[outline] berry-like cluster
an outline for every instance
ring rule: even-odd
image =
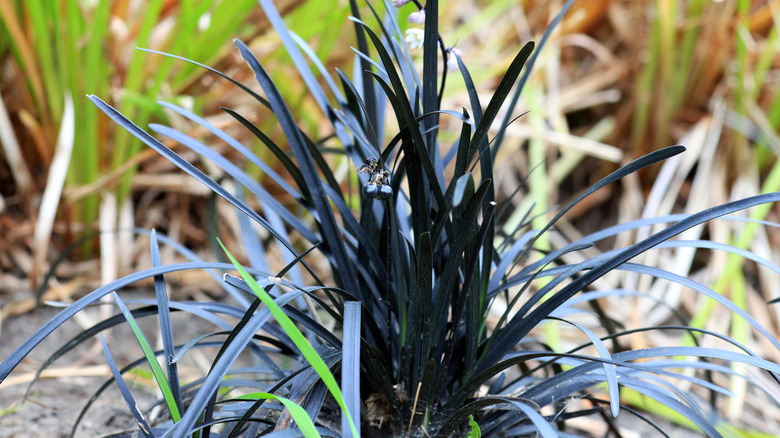
[[[368,158],[365,163],[356,169],[360,173],[370,173],[371,175],[368,182],[363,186],[361,191],[364,198],[369,199],[376,198],[383,201],[390,200],[393,195],[393,191],[389,184],[389,172],[383,169],[379,163],[375,158]]]

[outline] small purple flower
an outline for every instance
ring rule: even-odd
[[[424,39],[424,30],[415,28],[406,30],[406,37],[405,39],[411,49],[415,49],[423,47]]]
[[[410,0],[393,0],[393,5],[398,8],[399,8],[405,5]]]
[[[413,12],[409,14],[407,21],[410,23],[415,24],[421,24],[421,25],[425,23],[425,12],[423,8],[422,10]]]
[[[453,47],[448,49],[447,68],[449,72],[454,72],[459,70],[459,65],[456,57],[462,57],[462,53],[460,49]]]

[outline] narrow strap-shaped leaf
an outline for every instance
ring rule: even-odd
[[[567,358],[580,360],[581,364],[564,372],[546,379],[541,379],[535,384],[528,387],[524,394],[534,398],[545,398],[565,381],[577,376],[592,374],[604,364],[619,366],[622,374],[650,373],[665,376],[674,377],[702,385],[711,390],[723,391],[718,386],[700,379],[695,380],[677,371],[678,368],[713,368],[714,364],[700,361],[670,360],[655,361],[656,359],[675,356],[691,358],[718,359],[736,363],[743,363],[776,374],[780,369],[779,365],[755,355],[717,348],[667,346],[625,351],[612,354],[612,361],[602,357],[596,357],[558,353],[553,354],[547,353],[550,358],[557,359]],[[527,360],[532,357],[539,358],[536,353],[529,354],[520,353],[513,357],[502,362],[501,367],[512,366],[509,364],[516,364],[518,359]],[[721,335],[717,337],[738,347],[743,347],[726,336]]]
[[[315,144],[311,139],[306,136],[302,135],[311,157],[318,168],[328,186],[337,194],[339,198],[343,198],[344,196],[341,190],[340,184],[335,177],[329,165],[323,155],[319,144]],[[320,185],[323,189],[326,185],[321,183]]]
[[[467,258],[463,288],[467,292],[466,301],[466,349],[464,362],[467,373],[472,369],[477,357],[480,341],[484,334],[484,323],[487,304],[486,289],[480,284],[472,284],[473,279],[485,279],[484,273],[477,274],[479,252],[471,251]],[[495,203],[486,206],[483,211],[482,223],[477,234],[474,244],[485,246],[488,242],[488,237],[492,239],[493,224],[492,220],[495,209]]]
[[[319,437],[321,436],[314,424],[303,408],[291,400],[268,393],[251,393],[236,397],[237,399],[244,400],[270,399],[280,401],[292,416],[304,437],[309,438]]]
[[[474,122],[474,127],[479,125],[483,115],[483,111],[477,91],[477,87],[475,86],[469,71],[459,56],[458,56],[451,51],[448,56],[454,56],[456,59],[465,84],[472,110]]]
[[[278,119],[297,161],[306,184],[311,192],[311,200],[318,214],[323,233],[323,239],[327,244],[329,249],[333,254],[338,270],[334,273],[343,284],[345,289],[361,298],[362,292],[357,283],[352,263],[346,256],[340,231],[323,189],[322,184],[309,151],[290,111],[270,78],[257,59],[248,48],[240,41],[236,39],[235,43],[245,60],[249,65],[267,96],[272,108]],[[261,4],[268,2],[261,0]]]
[[[487,150],[488,146],[487,136],[488,131],[515,82],[527,60],[533,51],[535,46],[533,42],[528,42],[524,46],[513,60],[504,76],[500,82],[475,130],[469,148],[468,159],[469,163],[473,158],[474,154],[478,149],[480,155],[480,159],[487,159],[482,157],[483,151]]]
[[[161,391],[174,422],[178,421],[182,418],[175,400],[171,391],[170,385],[159,364],[152,348],[129,310],[116,292],[114,292],[113,297],[115,302],[125,317],[137,340],[142,349],[160,390]]]
[[[377,110],[377,105],[376,94],[373,87],[370,74],[370,64],[362,58],[360,58],[360,70],[363,100],[365,103],[365,108],[368,126],[377,126],[379,122]],[[362,53],[368,54],[368,45],[364,34],[357,23],[354,24],[357,46],[357,50]],[[352,16],[360,19],[359,11],[356,0],[350,0],[350,8]],[[343,74],[339,73],[340,77]]]
[[[233,430],[227,436],[227,438],[237,438],[242,430],[245,424],[251,420],[255,412],[263,406],[265,400],[259,399],[244,411],[242,417],[237,421]],[[297,370],[292,372],[287,376],[279,380],[268,390],[265,392],[272,393],[278,392],[284,387],[289,385],[292,379],[305,372],[311,369],[311,365],[303,364],[303,366]],[[323,359],[329,360],[332,358],[341,359],[332,355]],[[263,433],[259,436],[265,436]],[[225,434],[220,435],[224,436]]]
[[[210,149],[205,145],[174,129],[163,125],[149,124],[152,130],[176,141],[213,162],[239,183],[246,188],[262,202],[265,208],[272,208],[282,219],[311,243],[317,243],[320,239],[295,215],[288,210],[255,180],[226,158]],[[231,194],[239,203],[239,199]],[[278,231],[278,236],[283,237]]]
[[[527,244],[533,238],[535,233],[530,231],[525,234],[513,242],[511,247],[502,253],[501,252],[496,270],[490,280],[489,287],[489,292],[497,290],[501,282],[509,273],[507,270],[514,264],[518,254],[525,249]]]
[[[183,438],[189,436],[193,427],[219,387],[220,383],[240,354],[245,351],[246,347],[259,329],[265,325],[272,316],[270,310],[266,307],[255,312],[251,315],[244,326],[235,336],[232,342],[224,348],[223,354],[213,364],[208,375],[204,380],[181,419],[164,435],[173,438]],[[286,304],[300,296],[303,292],[294,290],[276,299],[277,306]]]
[[[409,197],[413,211],[426,212],[430,210],[428,202],[428,191],[426,187],[426,182],[437,181],[434,170],[424,146],[421,134],[416,123],[410,124],[406,123],[400,124],[401,130],[409,133],[410,141],[405,138],[401,139],[401,148],[404,153],[404,161],[407,171],[407,185],[409,189]],[[387,83],[374,74],[376,81],[380,84],[397,115],[406,112],[411,120],[417,120],[406,103],[399,99]],[[411,216],[412,227],[418,235],[424,232],[428,232],[430,227],[429,221],[421,214]],[[428,185],[436,195],[437,203],[441,196],[440,206],[444,205],[444,197],[437,182],[436,184]],[[392,151],[386,149],[385,154],[389,155]],[[396,169],[400,171],[400,164]],[[423,178],[423,171],[427,178]],[[400,175],[401,171],[395,174]]]
[[[376,157],[379,153],[379,145],[375,139],[370,139],[366,137],[362,123],[356,116],[361,114],[359,107],[357,112],[353,113],[350,108],[346,108],[348,112],[334,110],[332,114],[332,118],[338,121],[351,130],[352,137],[357,141],[356,143],[359,148],[353,148],[354,152],[347,155],[356,163],[363,163],[367,157]],[[352,98],[357,96],[348,93]],[[357,103],[353,98],[352,103]]]
[[[141,412],[131,393],[110,353],[108,346],[103,335],[99,334],[100,341],[109,367],[114,377],[114,380],[119,388],[123,398],[124,399],[144,437],[150,438],[154,438],[151,428]]]
[[[32,349],[66,321],[85,308],[94,303],[104,296],[114,291],[143,279],[152,278],[157,275],[194,269],[232,269],[232,265],[223,263],[187,262],[170,265],[166,265],[136,272],[103,286],[84,296],[47,321],[28,338],[19,345],[0,365],[0,382],[4,380],[10,373]],[[251,272],[260,273],[252,268]]]
[[[262,271],[270,271],[267,263],[264,245],[258,235],[252,227],[250,220],[245,214],[236,214],[238,221],[241,238],[251,266]],[[235,191],[236,196],[241,202],[245,202],[244,193],[244,188],[237,184]]]
[[[119,314],[100,322],[89,328],[79,333],[55,351],[39,366],[30,382],[25,394],[24,399],[28,397],[32,387],[46,369],[59,358],[67,353],[77,346],[103,331],[109,328],[125,322],[126,321],[123,315]],[[146,307],[132,310],[134,317],[138,318],[152,315],[157,313],[157,306],[148,306]]]
[[[212,342],[203,342],[204,339],[211,337],[224,335],[229,336],[232,330],[214,332],[203,334],[192,339],[182,346],[177,349],[177,353],[173,360],[175,362],[179,362],[192,349],[201,347],[205,344],[211,344]],[[270,336],[256,334],[252,339],[259,342],[263,342],[276,348],[276,350],[269,348],[267,350],[275,351],[281,354],[294,356],[298,353],[292,349],[286,344],[278,339]],[[266,370],[270,370],[277,374],[277,378],[283,378],[285,374],[281,372],[281,368],[274,366],[269,366]],[[221,346],[225,342],[213,342],[216,346]],[[272,361],[266,365],[273,365]]]
[[[463,209],[464,213],[459,222],[455,234],[451,239],[450,251],[444,266],[434,300],[433,309],[444,309],[449,301],[459,275],[461,255],[466,248],[469,242],[467,238],[471,231],[471,224],[475,223],[481,202],[491,183],[487,181],[480,186]],[[435,312],[431,330],[428,336],[428,348],[443,348],[444,346],[439,344],[443,339],[445,322],[447,317],[447,312]]]
[[[483,326],[485,313],[483,308],[486,304],[485,298],[480,292],[479,284],[472,283],[477,275],[475,271],[479,261],[479,252],[475,250],[482,244],[491,225],[490,219],[495,211],[495,205],[490,205],[484,210],[482,224],[477,228],[477,224],[465,224],[473,229],[468,237],[469,246],[464,252],[464,262],[461,266],[463,281],[459,288],[461,293],[453,299],[454,304],[451,309],[453,323],[445,344],[443,364],[453,361],[456,341],[459,337],[461,327],[465,324],[466,337],[464,341],[465,347],[465,356],[463,360],[464,373],[467,377],[473,368],[473,364],[477,356],[477,352]],[[441,378],[441,374],[437,374],[437,378]]]
[[[627,262],[617,267],[617,269],[646,274],[672,281],[697,291],[714,300],[745,320],[767,340],[780,350],[780,341],[768,330],[746,311],[729,299],[709,288],[691,279],[656,267]],[[775,193],[780,195],[780,191]]]
[[[283,20],[272,1],[268,0],[260,0],[260,4],[280,38],[284,46],[320,108],[331,121],[336,134],[349,154],[353,148],[353,144],[351,140],[351,136],[346,130],[342,123],[333,117],[334,109],[330,104],[325,94],[302,55],[294,40],[293,35],[288,30]],[[332,78],[313,55],[313,61],[328,79],[328,83],[333,85]],[[261,81],[261,85],[271,101],[272,109],[277,116],[281,117],[279,108],[273,109],[274,101],[269,94],[269,90]],[[243,50],[239,45],[239,50],[256,73],[256,77],[260,78],[252,61],[247,59],[246,46]],[[339,100],[344,101],[338,92],[338,89],[334,85],[333,90]],[[289,133],[285,131],[288,140],[293,144],[296,140],[290,137]],[[293,150],[300,163],[301,158],[295,151],[297,147],[293,146]],[[320,168],[324,172],[328,172],[327,166]],[[275,87],[269,78],[267,82],[275,89]],[[305,165],[301,165],[304,174],[306,174]],[[283,131],[286,123],[282,122]],[[260,66],[255,57],[254,62]]]
[[[287,28],[281,16],[271,0],[258,0],[265,13],[269,21],[274,28],[281,41],[307,86],[313,98],[324,112],[329,106],[328,100],[322,88],[316,79]],[[274,113],[281,118],[279,112],[274,107],[273,97],[269,94],[269,90],[261,83]],[[239,46],[243,56],[245,51]]]
[[[619,392],[617,376],[615,365],[604,363],[603,368],[608,389],[610,406],[613,417],[618,417],[620,406]],[[593,331],[586,327],[573,321],[559,319],[559,321],[573,325],[587,336],[591,343],[596,349],[600,357],[604,359],[611,360],[612,358],[606,346]]]
[[[192,251],[180,243],[174,240],[162,233],[157,232],[157,241],[173,248],[178,253],[182,255],[191,262],[202,262],[203,260]],[[230,287],[222,284],[220,277],[217,273],[212,270],[210,270],[206,273],[230,295],[239,302],[241,302],[241,297]],[[133,232],[142,235],[150,235],[150,231],[142,228],[133,228]],[[261,271],[265,271],[259,268]]]
[[[249,308],[245,311],[240,320],[232,329],[226,340],[222,343],[210,370],[210,375],[214,372],[221,357],[227,353],[236,339],[241,343],[248,342],[244,328],[253,320],[256,309],[260,306],[261,300],[255,298]],[[315,246],[300,254],[297,259],[291,261],[277,274],[277,278],[284,276],[291,268],[297,264],[298,260],[313,251]],[[247,292],[254,293],[245,282],[231,282],[233,286],[243,289],[249,289]],[[207,409],[212,409],[216,401],[216,393],[212,393],[207,403]],[[280,297],[276,300],[281,300],[283,306],[293,298]],[[235,279],[234,276],[224,275],[225,282]],[[300,320],[306,326],[306,317]],[[274,287],[271,284],[268,289],[269,291]],[[312,321],[315,327],[320,325]],[[296,296],[292,294],[287,295],[291,297]],[[299,292],[304,292],[302,289],[298,289]],[[327,334],[323,336],[328,340]],[[316,331],[316,327],[311,328]],[[227,365],[223,365],[225,370]],[[295,308],[290,307],[291,310]]]
[[[283,165],[298,186],[305,197],[309,198],[310,194],[304,180],[300,170],[290,157],[264,133],[251,122],[230,108],[223,107],[219,108],[238,121],[243,125],[263,143]]]
[[[76,335],[53,353],[41,364],[31,382],[30,387],[39,378],[41,373],[51,365],[56,360],[102,331],[126,322],[125,318],[121,313],[102,321]],[[243,313],[231,306],[221,306],[216,303],[196,303],[198,304],[175,302],[169,302],[170,311],[183,311],[200,318],[218,327],[228,330],[234,326],[230,323],[216,315],[216,313],[225,313],[235,317],[240,317]],[[155,300],[125,300],[129,302],[138,303],[145,306],[131,310],[133,317],[137,319],[156,314],[159,308]],[[177,350],[174,361],[178,361],[177,357],[182,353]]]
[[[438,0],[427,0],[425,4],[425,15],[423,49],[423,64],[422,105],[423,113],[431,113],[439,109],[438,107],[437,84],[439,75],[438,70]],[[433,129],[438,123],[438,116],[436,115],[431,119],[425,120],[422,125],[424,131],[432,130],[425,136],[428,153],[432,160],[435,160],[435,155],[438,155],[437,146],[437,130]]]
[[[408,126],[411,138],[413,148],[419,156],[420,165],[424,170],[430,181],[437,181],[433,165],[428,154],[420,131],[417,127],[416,119],[411,107],[404,99],[399,98],[405,95],[404,87],[398,75],[392,60],[387,52],[378,36],[365,23],[353,18],[353,20],[360,24],[366,33],[371,39],[387,71],[388,76],[393,92],[386,91],[388,98],[396,97],[393,107],[398,117],[401,128]],[[431,188],[438,204],[444,205],[443,194],[438,184],[433,184]],[[385,88],[383,81],[377,81]],[[375,79],[380,79],[375,75]]]
[[[90,397],[90,398],[81,409],[71,429],[70,436],[71,438],[75,436],[79,426],[93,404],[97,402],[102,394],[111,387],[115,380],[112,372],[112,378],[104,381]],[[128,372],[146,363],[146,358],[143,357],[130,363],[118,370],[118,375],[123,376]],[[156,351],[154,355],[162,355],[163,351]],[[203,347],[213,347],[216,345],[209,345],[207,344]],[[119,317],[123,317],[120,313]],[[103,337],[101,333],[99,337]]]
[[[597,279],[634,257],[688,229],[712,219],[758,205],[780,201],[780,191],[751,197],[717,206],[692,215],[645,239],[621,251],[616,255],[608,259],[565,286],[553,297],[543,302],[529,314],[514,318],[497,337],[478,365],[478,370],[484,369],[506,353],[520,339],[557,307]],[[770,341],[777,342],[773,337],[769,336]]]
[[[360,349],[361,327],[361,305],[357,302],[351,301],[344,304],[344,318],[342,354],[342,377],[341,382],[345,403],[348,408],[348,412],[359,413],[361,403],[360,386]],[[342,436],[346,438],[360,438],[360,421],[355,423],[356,434],[353,435],[348,415],[342,414]]]
[[[377,273],[378,281],[383,284],[387,281],[387,271],[370,237],[365,230],[353,215],[352,212],[342,198],[336,195],[329,186],[326,188],[331,200],[338,210],[347,230],[354,235],[373,263]]]
[[[181,60],[198,66],[208,70],[216,74],[232,83],[254,98],[263,105],[270,108],[270,105],[266,99],[256,93],[248,87],[228,76],[222,72],[204,64],[202,64],[184,57],[179,56],[164,52],[143,48],[136,48],[139,50],[161,55],[172,58]]]
[[[292,31],[288,31],[288,35],[309,58],[317,68],[320,74],[327,84],[339,104],[343,103],[345,99],[325,66],[311,47],[299,36]]]
[[[292,340],[307,360],[317,372],[330,391],[347,418],[351,430],[355,438],[359,436],[353,418],[346,405],[340,389],[335,379],[330,370],[305,337],[274,300],[269,296],[267,292],[260,287],[254,279],[233,257],[225,248],[226,253],[242,277],[267,307],[282,328]],[[273,99],[270,100],[273,105]]]
[[[289,305],[284,307],[285,312],[294,320],[306,327],[333,347],[337,348],[341,345],[341,341],[330,331],[315,321],[309,316],[292,306]],[[238,288],[253,293],[252,290],[247,283],[239,278],[231,276],[226,276],[225,281]]]
[[[366,4],[370,9],[376,20],[379,25],[383,39],[383,48],[389,47],[394,56],[401,71],[404,76],[404,80],[409,89],[416,88],[422,88],[421,80],[407,44],[404,42],[405,38],[396,18],[398,15],[397,8],[390,6],[388,2],[384,0],[382,1],[388,12],[383,20],[371,3],[367,0]],[[360,17],[354,16],[359,19]]]
[[[322,381],[316,371],[313,367],[307,367],[305,370],[297,375],[290,381],[289,388],[286,392],[286,397],[295,402],[305,409],[308,417],[315,421],[322,407],[322,403],[316,403],[327,395],[327,388],[322,383]],[[289,412],[282,411],[275,421],[275,425],[274,429],[281,430],[290,430],[292,417]],[[329,358],[323,358],[323,361],[330,367],[339,362],[341,358],[332,356]],[[324,394],[322,390],[324,386]]]
[[[368,104],[361,98],[359,93],[355,86],[341,70],[335,69],[339,77],[348,99],[353,99],[356,101],[366,118],[366,128],[368,128],[365,134],[367,134],[369,142],[377,149],[377,153],[379,153],[379,143],[377,134],[369,111]],[[366,73],[371,85],[371,74]]]
[[[183,409],[179,384],[177,365],[172,360],[176,353],[171,322],[170,309],[165,281],[163,275],[154,276],[155,291],[158,307],[158,314],[160,325],[160,331],[163,345],[165,360],[167,367],[167,377],[174,400],[180,413]],[[152,261],[153,267],[158,267],[162,265],[158,245],[156,231],[152,228],[150,239]]]
[[[590,187],[570,202],[545,225],[534,237],[520,256],[521,259],[529,252],[535,242],[561,218],[566,213],[584,198],[603,187],[643,168],[664,160],[683,152],[687,149],[681,145],[676,145],[657,150],[650,153],[635,160],[606,176]]]
[[[654,400],[669,408],[674,412],[678,413],[698,427],[709,437],[718,438],[722,438],[721,434],[708,419],[705,415],[696,409],[692,409],[689,405],[681,402],[679,398],[672,393],[661,390],[655,390],[647,383],[643,381],[635,381],[631,382],[630,379],[624,379],[628,381],[624,385],[636,391],[644,396]]]
[[[507,304],[506,308],[495,327],[502,327],[513,313],[513,309],[515,305],[530,287],[533,280],[537,278],[555,274],[551,273],[555,268],[547,270],[543,269],[548,265],[545,264],[532,274],[526,278],[520,290],[514,294],[512,298]],[[515,313],[525,313],[538,302],[551,290],[564,279],[569,277],[569,275],[582,270],[582,266],[573,267],[561,266],[562,273],[554,280],[543,287],[544,291],[539,290],[530,298],[526,298],[526,303]],[[567,253],[583,249],[589,246],[575,246],[564,247],[564,251],[556,254],[556,258],[551,259],[546,263],[551,263]],[[500,330],[494,330],[488,343],[492,341],[492,337],[498,334]],[[486,298],[491,299],[496,295],[489,291]]]
[[[230,345],[236,338],[243,331],[254,315],[261,303],[260,299],[255,299],[249,306],[240,320],[230,332],[226,340],[222,343],[209,371],[209,375],[212,374]],[[212,391],[211,395],[205,405],[204,411],[201,415],[202,421],[208,423],[212,418],[216,403],[217,391]],[[206,426],[204,432],[208,437],[210,432],[210,426]],[[192,404],[189,409],[198,409],[196,404]]]
[[[374,72],[370,70],[367,70],[370,76],[377,75],[383,78],[387,78],[387,73],[384,67],[377,62],[370,58],[370,56],[365,53],[361,52],[354,48],[351,49],[360,60],[365,62],[374,67],[378,71]]]
[[[282,178],[277,173],[273,168],[262,161],[246,147],[234,138],[215,126],[207,120],[177,105],[162,101],[158,101],[159,104],[183,116],[205,128],[229,145],[241,154],[270,177],[275,182],[291,196],[296,200],[300,200],[301,195]]]
[[[264,227],[289,250],[296,255],[298,255],[291,243],[282,238],[265,220],[245,204],[240,202],[237,198],[206,175],[201,171],[168,148],[116,110],[94,95],[88,95],[89,99],[118,124],[176,165],[199,181]],[[302,260],[301,262],[307,270],[314,275],[310,267]]]
[[[410,376],[410,388],[416,388],[421,378],[425,363],[428,358],[425,339],[430,329],[432,296],[433,290],[432,277],[431,273],[433,269],[431,237],[429,233],[423,233],[420,237],[417,245],[416,258],[417,264],[414,268],[414,274],[412,278],[411,293],[408,313],[410,320],[408,324],[410,328],[407,334],[411,350],[412,359],[410,364],[412,372]],[[414,254],[414,248],[409,247],[410,254]]]
[[[453,174],[453,178],[459,178],[466,174],[466,168],[468,165],[469,153],[471,141],[471,132],[472,126],[463,123],[460,128],[460,139],[458,142],[458,149],[455,161],[455,173]],[[469,116],[469,112],[463,107],[463,117],[465,118]],[[474,123],[479,126],[479,122],[475,117]]]

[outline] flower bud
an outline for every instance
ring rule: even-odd
[[[454,72],[459,70],[459,65],[456,57],[462,57],[462,53],[460,49],[452,47],[448,49],[447,68],[449,72]]]
[[[416,24],[421,24],[421,25],[425,23],[425,12],[423,8],[422,10],[413,12],[408,16],[407,20],[409,23]]]

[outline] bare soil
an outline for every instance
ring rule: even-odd
[[[56,330],[32,351],[0,386],[0,437],[44,437],[51,438],[68,437],[79,414],[92,396],[104,382],[112,379],[104,354],[97,338],[85,342],[52,364],[49,369],[58,372],[58,376],[41,378],[30,387],[31,377],[51,354],[89,325],[80,326],[75,320],[70,320]],[[94,402],[79,425],[74,436],[92,438],[137,428],[118,388],[112,383]],[[61,309],[43,308],[5,320],[0,327],[0,358],[4,359],[19,345]],[[113,358],[121,367],[144,356],[126,323],[104,332]],[[158,397],[152,380],[127,373],[125,379],[138,405],[144,410],[154,405]],[[188,339],[210,330],[208,325],[185,315],[173,314],[174,333],[182,333]],[[157,337],[157,317],[151,316],[138,321],[150,342],[154,345]],[[135,297],[154,298],[151,291],[131,291],[120,294],[124,299]],[[102,320],[101,312],[107,309],[91,308],[84,312],[92,318],[92,323]],[[110,316],[116,313],[115,307],[110,310]],[[149,371],[148,365],[141,370]]]

